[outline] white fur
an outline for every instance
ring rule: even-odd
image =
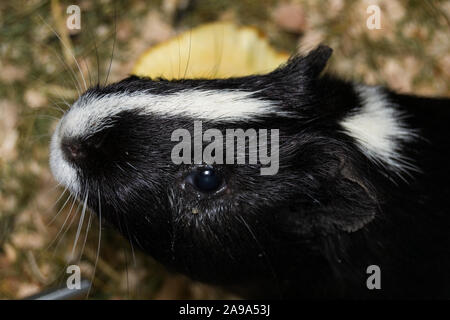
[[[59,134],[60,130],[61,122],[60,122],[57,127],[54,134],[53,134],[50,146],[50,167],[53,174],[58,183],[67,187],[72,194],[79,194],[80,187],[76,171],[71,164],[64,159],[61,148],[61,135]]]
[[[183,115],[195,118],[207,119],[212,121],[251,118],[258,114],[268,113],[275,109],[271,102],[251,97],[249,92],[235,91],[191,90],[184,91],[166,95],[156,95],[143,92],[112,94],[101,97],[91,96],[85,96],[77,101],[64,118],[62,126],[62,133],[71,136],[88,134],[106,125],[105,120],[123,111],[134,110],[143,114],[153,114],[157,116],[179,116]]]
[[[386,95],[380,87],[374,87],[359,85],[355,87],[355,89],[362,101],[362,106],[355,112],[346,117],[341,123],[346,132],[351,136],[357,140],[358,145],[368,158],[378,163],[382,163],[399,172],[414,168],[402,154],[402,147],[403,143],[412,140],[416,135],[412,129],[408,128],[404,121],[404,115],[393,103],[389,102]]]

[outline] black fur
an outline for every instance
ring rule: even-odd
[[[133,76],[112,85],[90,89],[85,95],[100,96],[111,93],[145,91],[162,96],[187,89],[239,90],[252,92],[255,97],[272,101],[279,106],[278,112],[255,116],[252,120],[211,122],[203,119],[203,130],[213,128],[280,128],[280,170],[275,176],[260,176],[258,165],[217,165],[228,187],[218,194],[202,194],[183,181],[194,165],[174,165],[170,158],[170,152],[175,143],[170,141],[171,132],[178,128],[193,128],[194,118],[146,116],[130,111],[124,112],[110,120],[114,125],[88,138],[80,137],[88,156],[78,165],[84,192],[89,192],[89,207],[98,212],[100,198],[103,217],[118,228],[131,241],[172,270],[185,274],[194,279],[223,286],[246,297],[309,298],[323,297],[389,298],[450,297],[450,241],[449,133],[450,107],[449,100],[398,95],[386,90],[388,97],[410,116],[406,120],[419,134],[419,138],[404,146],[402,151],[417,169],[400,176],[381,163],[374,163],[361,152],[353,138],[344,133],[338,122],[362,104],[350,83],[322,73],[332,49],[321,46],[307,56],[293,58],[284,66],[268,74],[220,80],[153,80]],[[368,290],[366,286],[366,268],[373,263],[381,268],[381,290]],[[280,111],[287,111],[291,116],[284,116]]]

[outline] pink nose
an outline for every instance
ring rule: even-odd
[[[85,156],[85,152],[84,152],[82,144],[74,139],[69,139],[67,140],[63,140],[62,145],[61,145],[63,153],[67,159],[69,161],[73,162],[77,162],[84,158]]]

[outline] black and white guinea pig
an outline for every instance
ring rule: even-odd
[[[320,46],[307,55],[292,57],[286,64],[267,74],[225,79],[172,80],[141,78],[132,76],[114,84],[92,87],[77,100],[59,122],[51,142],[50,165],[55,178],[139,247],[168,268],[197,280],[222,286],[246,297],[297,298],[332,297],[450,297],[450,187],[449,144],[450,102],[445,99],[426,98],[397,94],[387,89],[344,81],[322,72],[333,50],[325,46]],[[174,164],[170,155],[177,141],[172,141],[172,133],[182,127],[192,132],[194,121],[202,121],[202,129],[279,129],[279,159],[277,174],[261,175],[262,164],[216,164],[194,163]],[[369,290],[367,267],[377,265],[381,273],[381,289]]]

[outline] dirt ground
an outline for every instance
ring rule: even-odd
[[[20,1],[0,1],[0,299],[19,299],[63,283],[66,278],[65,265],[78,262],[85,277],[94,280],[89,299],[115,299],[232,298],[230,294],[167,272],[155,261],[134,249],[111,228],[103,226],[98,264],[94,268],[98,250],[99,223],[94,217],[88,234],[85,222],[80,239],[86,246],[77,245],[75,258],[70,259],[78,224],[78,216],[69,214],[71,205],[76,207],[51,176],[48,165],[49,139],[58,119],[78,95],[73,78],[80,77],[72,54],[77,58],[81,70],[88,81],[106,80],[114,46],[114,53],[107,82],[119,80],[129,74],[135,61],[146,49],[191,28],[208,22],[222,20],[258,27],[276,49],[289,52],[306,51],[321,42],[335,49],[328,69],[348,79],[387,86],[402,92],[431,95],[450,95],[450,1],[394,0],[237,0],[73,1],[18,0]],[[77,4],[81,9],[81,30],[66,29],[67,6]],[[369,16],[366,10],[371,3],[380,7],[381,29],[369,29],[366,22]]]

